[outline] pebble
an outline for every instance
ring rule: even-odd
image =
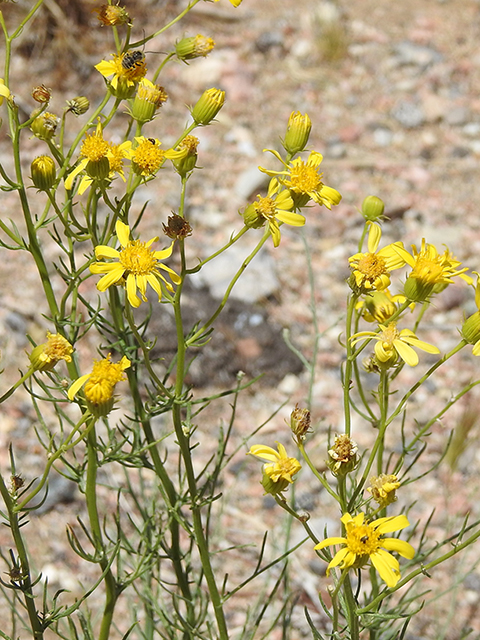
[[[399,100],[391,111],[392,117],[404,127],[409,129],[419,127],[425,123],[425,114],[421,105],[411,100]]]

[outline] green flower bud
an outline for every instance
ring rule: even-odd
[[[78,96],[67,102],[68,111],[72,113],[76,116],[83,115],[89,109],[90,103],[87,97],[82,96]]]
[[[465,320],[462,327],[461,332],[463,338],[470,344],[476,344],[480,339],[480,311],[477,311],[472,315]]]
[[[197,36],[183,38],[175,44],[176,56],[181,60],[185,61],[201,57],[206,57],[211,52],[215,45],[214,39],[198,34]]]
[[[303,115],[299,111],[295,112],[292,112],[289,118],[286,135],[283,144],[286,151],[292,155],[294,155],[304,150],[307,145],[312,126],[312,122],[307,114]]]
[[[31,125],[31,130],[37,138],[44,140],[51,140],[55,135],[57,127],[60,121],[56,115],[48,112],[42,112],[33,121]]]
[[[47,191],[54,185],[56,177],[56,169],[54,161],[50,156],[43,155],[35,158],[31,164],[31,178],[36,188],[42,191]]]
[[[383,201],[379,198],[375,196],[367,196],[364,200],[362,204],[362,214],[366,220],[374,222],[382,218],[384,211],[385,206]]]
[[[223,106],[225,99],[225,92],[215,88],[206,90],[193,108],[191,113],[194,121],[197,125],[208,125],[215,117]]]

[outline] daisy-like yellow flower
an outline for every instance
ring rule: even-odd
[[[305,218],[301,215],[292,211],[294,204],[290,192],[287,190],[280,191],[280,184],[276,179],[272,179],[269,185],[267,197],[257,196],[258,201],[251,204],[247,207],[243,213],[244,220],[246,225],[253,228],[259,228],[268,222],[270,233],[272,237],[275,248],[280,244],[281,236],[279,223],[285,223],[294,226],[303,226],[305,223]]]
[[[415,302],[422,302],[427,300],[431,295],[450,283],[452,283],[455,276],[459,276],[471,282],[470,278],[464,275],[468,268],[458,269],[461,263],[446,249],[444,253],[440,254],[434,245],[427,243],[422,239],[421,249],[417,249],[416,245],[412,245],[413,255],[402,247],[394,247],[398,254],[412,269],[405,284],[404,292],[407,298]]]
[[[274,495],[286,489],[294,481],[294,477],[301,469],[301,465],[297,459],[288,456],[285,448],[281,443],[277,443],[278,451],[266,445],[253,445],[247,454],[253,455],[267,462],[263,468],[263,475],[262,484],[266,492]]]
[[[376,333],[372,331],[364,331],[356,333],[351,337],[353,346],[367,336],[377,341],[374,348],[375,355],[379,364],[388,367],[393,366],[397,361],[399,356],[408,366],[416,366],[419,361],[418,355],[412,347],[420,349],[428,353],[435,354],[441,353],[438,348],[421,340],[409,329],[398,330],[396,322],[391,322],[387,325],[379,324],[380,333]]]
[[[52,334],[47,331],[47,342],[36,346],[33,350],[29,357],[32,366],[35,371],[51,371],[60,360],[64,360],[71,363],[71,355],[74,349],[70,343],[61,334]]]
[[[112,363],[110,354],[104,359],[94,361],[92,372],[79,377],[70,387],[68,391],[68,398],[72,401],[83,385],[88,408],[97,417],[105,416],[110,412],[113,407],[115,386],[119,382],[125,379],[124,371],[129,368],[131,363],[124,355],[119,363]]]
[[[111,77],[110,86],[116,91],[121,84],[125,88],[133,87],[145,76],[147,69],[145,62],[145,56],[142,51],[138,50],[124,52],[121,54],[112,54],[112,60],[108,61],[103,60],[94,67],[107,79]]]
[[[357,253],[349,258],[349,263],[352,270],[352,275],[350,286],[359,293],[366,293],[373,290],[381,291],[387,288],[390,284],[390,272],[395,269],[402,268],[405,264],[405,260],[394,250],[396,246],[403,248],[403,242],[394,243],[378,250],[381,237],[381,227],[375,223],[369,222],[370,229],[369,230],[367,247],[368,251],[365,253]]]
[[[65,187],[68,191],[72,188],[74,180],[78,174],[85,170],[86,174],[82,178],[77,192],[82,195],[94,180],[103,180],[107,179],[112,180],[117,172],[124,180],[123,167],[123,159],[131,156],[131,141],[126,141],[119,145],[115,145],[104,139],[101,123],[99,122],[96,128],[95,133],[87,134],[81,147],[80,154],[83,158],[67,177],[65,181]]]
[[[404,529],[410,524],[405,515],[380,518],[370,523],[365,522],[365,513],[360,513],[353,517],[348,513],[344,513],[341,520],[346,530],[346,537],[330,537],[313,547],[317,550],[323,549],[328,546],[340,544],[346,545],[338,551],[330,562],[327,569],[327,576],[331,569],[338,566],[341,570],[347,570],[351,568],[361,568],[370,560],[388,587],[395,587],[401,577],[399,563],[389,552],[393,551],[408,559],[413,559],[415,551],[408,542],[393,538],[384,538],[384,534]]]
[[[121,246],[120,250],[104,245],[98,245],[95,249],[96,258],[110,258],[118,260],[112,263],[96,262],[90,266],[90,271],[95,274],[104,274],[97,284],[97,289],[103,292],[110,286],[121,283],[125,286],[129,303],[135,308],[139,307],[142,301],[147,301],[146,294],[147,283],[151,286],[157,294],[160,302],[162,296],[162,286],[165,286],[168,291],[173,292],[173,287],[160,272],[159,268],[165,270],[175,284],[179,284],[181,279],[173,270],[159,262],[171,256],[174,242],[166,249],[159,251],[152,250],[150,246],[160,238],[155,237],[147,242],[130,239],[130,230],[128,226],[120,221],[116,222],[116,234]],[[137,287],[140,293],[141,299],[137,296]]]
[[[338,205],[342,197],[338,191],[331,187],[325,185],[322,181],[323,174],[318,170],[323,158],[322,154],[314,151],[311,152],[306,162],[299,158],[294,159],[288,166],[277,152],[273,150],[268,150],[284,164],[286,170],[280,171],[268,170],[259,166],[259,170],[270,176],[277,176],[279,182],[290,190],[293,194],[296,208],[304,206],[311,200],[330,209],[334,205]]]
[[[164,150],[160,148],[161,142],[157,139],[140,136],[134,138],[137,145],[132,152],[131,158],[135,172],[143,176],[152,176],[159,170],[166,158],[173,159],[179,159],[185,157],[188,152],[185,148],[179,152],[172,149]]]

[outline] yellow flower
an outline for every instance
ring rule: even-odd
[[[155,251],[151,249],[151,245],[158,240],[157,236],[146,242],[130,239],[130,230],[128,226],[120,221],[116,222],[116,234],[122,248],[118,250],[106,245],[98,245],[95,249],[95,258],[113,258],[119,261],[114,263],[96,262],[90,266],[90,271],[95,274],[105,274],[97,284],[97,289],[103,292],[110,286],[121,283],[125,286],[129,303],[134,307],[139,307],[142,301],[147,301],[146,290],[148,283],[156,291],[160,302],[162,295],[162,286],[165,286],[168,291],[173,292],[173,287],[160,272],[159,268],[165,270],[175,284],[179,284],[181,279],[175,272],[159,261],[171,256],[174,242],[168,248],[161,251]],[[141,299],[137,296],[137,287],[140,293]]]
[[[267,197],[257,196],[258,202],[254,202],[246,208],[243,214],[244,220],[246,225],[253,228],[258,228],[264,225],[267,220],[275,248],[280,244],[281,236],[279,223],[285,223],[294,226],[303,226],[305,223],[305,218],[301,215],[290,210],[293,208],[293,201],[290,193],[287,189],[279,192],[280,186],[276,179],[272,179],[269,185]]]
[[[286,168],[282,171],[274,171],[259,167],[260,170],[270,176],[286,176],[282,178],[278,177],[279,182],[290,190],[294,196],[295,206],[301,207],[308,203],[310,199],[315,201],[318,205],[325,205],[329,210],[334,205],[338,205],[341,200],[341,194],[333,188],[326,186],[322,181],[323,174],[319,172],[319,167],[324,157],[319,152],[311,151],[306,163],[300,158],[294,159],[288,166],[276,151],[268,150],[283,163]]]
[[[47,331],[47,342],[36,346],[33,350],[29,357],[34,371],[51,371],[59,361],[63,359],[67,362],[71,362],[72,358],[73,348],[71,344],[60,334],[52,334]]]
[[[92,372],[84,375],[77,379],[70,387],[68,391],[68,398],[72,400],[84,384],[84,393],[87,403],[88,409],[97,417],[105,416],[110,412],[113,407],[115,385],[119,382],[125,379],[124,370],[130,367],[130,361],[124,355],[119,363],[112,363],[110,354],[104,359],[94,361]]]
[[[155,174],[163,164],[165,158],[174,159],[185,157],[188,150],[176,151],[172,149],[164,150],[160,148],[161,143],[158,139],[150,138],[146,138],[143,136],[135,137],[136,147],[132,152],[132,160],[135,172],[144,176],[151,176]]]
[[[4,98],[8,98],[10,96],[10,92],[8,88],[5,84],[3,78],[0,78],[0,105],[3,104],[3,100]]]
[[[263,474],[262,484],[267,492],[274,495],[286,489],[288,485],[293,483],[295,475],[301,470],[301,465],[297,459],[288,456],[285,448],[281,443],[277,443],[278,447],[278,452],[266,445],[253,445],[248,453],[268,462],[263,467]]]
[[[381,291],[373,291],[366,294],[365,298],[358,301],[356,307],[357,309],[362,311],[362,318],[368,322],[376,322],[385,324],[388,320],[397,310],[397,302],[404,302],[405,298],[402,296],[393,296],[387,288]]]
[[[403,248],[403,243],[399,242],[387,246],[377,251],[381,237],[381,227],[377,224],[371,222],[369,224],[370,228],[368,238],[368,251],[365,253],[357,253],[349,258],[349,262],[352,273],[351,287],[360,293],[364,293],[374,290],[381,291],[387,288],[390,284],[390,272],[394,269],[402,268],[405,264],[404,259],[395,251],[395,247]]]
[[[367,489],[372,495],[373,499],[383,508],[396,501],[397,499],[396,494],[396,490],[400,487],[400,483],[395,475],[380,474],[378,477],[374,476],[370,477],[370,485]]]
[[[473,344],[472,354],[476,356],[480,356],[480,274],[474,272],[477,276],[477,281],[475,289],[475,303],[477,307],[477,311],[466,319],[463,324],[461,332],[463,337],[469,344]]]
[[[106,78],[113,76],[110,82],[111,87],[116,91],[119,87],[119,83],[127,87],[134,87],[145,75],[147,70],[145,62],[145,56],[142,51],[136,50],[123,53],[119,55],[112,53],[112,60],[108,61],[103,60],[94,67]]]
[[[80,154],[83,158],[75,168],[70,173],[65,181],[65,187],[68,191],[72,188],[75,177],[85,170],[86,174],[82,178],[77,192],[82,195],[94,180],[103,180],[107,179],[112,180],[117,172],[124,181],[123,166],[123,159],[131,156],[131,141],[126,141],[119,145],[112,144],[104,139],[101,123],[99,121],[94,134],[87,134],[81,147]]]
[[[352,344],[355,344],[365,337],[371,337],[377,341],[374,348],[375,355],[380,365],[389,367],[395,364],[400,356],[405,363],[410,366],[416,366],[419,361],[418,356],[412,347],[418,348],[428,353],[435,354],[441,353],[438,348],[417,338],[413,331],[406,329],[399,331],[395,322],[391,322],[387,325],[379,324],[380,333],[376,333],[372,331],[364,331],[356,333],[352,337]]]
[[[365,522],[365,513],[360,513],[353,517],[348,513],[344,513],[341,520],[346,530],[346,537],[330,537],[313,547],[318,550],[333,545],[341,544],[346,545],[338,551],[330,562],[327,569],[327,576],[331,569],[338,566],[341,570],[347,570],[351,568],[361,568],[370,560],[388,587],[395,587],[401,577],[398,562],[388,551],[393,551],[408,559],[413,559],[415,551],[412,546],[407,542],[394,538],[383,538],[384,534],[389,533],[403,529],[409,525],[408,519],[404,515],[380,518],[370,523]]]
[[[435,246],[426,242],[423,238],[420,250],[412,244],[413,256],[402,247],[394,247],[398,254],[412,269],[405,284],[404,292],[407,298],[415,302],[426,301],[432,293],[436,292],[448,284],[453,282],[453,277],[459,276],[471,283],[470,277],[464,275],[468,268],[458,269],[461,263],[446,249],[443,255],[439,254]]]

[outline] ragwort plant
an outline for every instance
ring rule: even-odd
[[[17,193],[26,231],[24,238],[12,221],[0,219],[2,251],[27,251],[37,270],[48,307],[49,330],[43,344],[33,344],[23,373],[11,388],[2,391],[1,402],[7,402],[21,386],[29,392],[38,421],[37,436],[45,451],[43,471],[36,480],[18,468],[13,444],[10,449],[10,469],[0,476],[1,516],[11,535],[11,549],[0,552],[6,567],[0,584],[11,618],[1,623],[0,638],[118,638],[128,602],[133,602],[122,638],[229,638],[232,634],[224,608],[240,589],[277,563],[284,569],[254,615],[248,613],[240,637],[266,636],[279,618],[288,619],[285,606],[264,631],[258,631],[281,580],[288,586],[285,561],[293,548],[265,565],[262,548],[257,566],[244,582],[230,586],[211,534],[222,472],[232,456],[228,451],[239,391],[249,385],[239,374],[237,386],[213,397],[195,398],[185,381],[193,347],[206,349],[215,323],[241,275],[268,240],[280,247],[282,225],[305,226],[303,211],[311,201],[330,209],[342,200],[338,191],[322,182],[322,155],[314,150],[304,157],[312,124],[308,115],[292,112],[282,144],[284,152],[270,151],[271,166],[259,169],[270,177],[269,190],[242,209],[243,225],[225,245],[200,262],[189,250],[188,239],[193,231],[186,217],[186,197],[191,176],[197,168],[198,144],[194,129],[210,125],[224,104],[224,91],[208,88],[190,110],[190,122],[168,149],[155,137],[162,126],[151,124],[169,95],[157,81],[169,61],[189,61],[212,52],[214,40],[198,35],[175,42],[148,79],[146,43],[176,23],[201,0],[192,0],[175,20],[132,42],[133,20],[126,8],[110,2],[95,9],[101,24],[111,29],[112,48],[94,68],[105,78],[105,96],[94,109],[86,95],[69,99],[60,117],[49,111],[52,91],[40,84],[30,94],[39,106],[23,120],[15,98],[25,90],[9,72],[15,41],[44,3],[38,0],[19,24],[10,26],[0,11],[5,47],[5,65],[0,94],[11,144],[12,163],[0,166],[3,192]],[[418,364],[417,349],[439,355],[439,349],[417,337],[424,312],[439,291],[460,277],[472,282],[450,251],[441,252],[424,241],[410,253],[400,241],[380,248],[383,203],[371,196],[363,204],[364,228],[357,253],[350,258],[351,274],[344,341],[346,356],[343,371],[345,432],[336,435],[327,452],[332,478],[316,470],[307,453],[310,414],[308,409],[294,408],[290,426],[300,454],[341,512],[338,536],[320,539],[284,494],[302,467],[284,446],[252,445],[249,452],[264,462],[262,486],[288,514],[302,523],[312,547],[327,563],[332,582],[331,605],[321,602],[334,638],[359,638],[367,629],[370,638],[401,638],[413,613],[408,591],[397,591],[473,543],[480,534],[478,523],[465,522],[456,535],[429,546],[425,523],[410,529],[407,513],[394,513],[396,492],[410,481],[411,460],[422,453],[432,424],[478,381],[459,391],[439,413],[409,437],[405,428],[407,403],[416,390],[461,349],[472,343],[474,356],[480,354],[480,311],[464,321],[460,343],[392,402],[402,368]],[[56,471],[78,485],[87,514],[67,526],[67,540],[80,561],[97,567],[95,578],[72,603],[61,590],[54,593],[36,570],[24,533],[31,525],[28,517]],[[259,240],[227,287],[223,299],[207,320],[186,327],[182,317],[182,291],[190,276],[248,234],[258,233]],[[141,220],[148,203],[136,214],[132,203],[159,171],[176,172],[179,182],[177,211],[164,220],[158,236],[144,239]],[[227,428],[219,430],[217,451],[205,464],[197,455],[197,424],[205,407],[220,396],[232,396],[232,414]],[[147,331],[152,315],[164,313],[168,304],[175,319],[177,343],[175,357],[158,368]],[[104,515],[102,486],[105,471],[124,474],[114,514]],[[353,438],[351,412],[355,411],[377,434],[371,451],[360,452]],[[30,162],[30,175],[25,175],[24,139],[34,134],[45,146],[45,153]],[[87,372],[79,368],[78,350],[87,339],[97,345],[98,355]],[[385,433],[396,428],[403,452],[395,458],[386,454]],[[363,365],[379,382],[373,397],[366,391],[359,361],[373,348]],[[43,213],[35,214],[28,188],[33,185],[46,199]],[[46,233],[57,244],[59,259],[48,262],[42,245]],[[111,142],[120,125],[116,114],[126,106],[129,118],[120,143]],[[409,271],[397,294],[390,293],[391,273],[400,269]],[[312,374],[307,406],[311,400],[315,364],[296,351]],[[86,293],[85,281],[94,281],[99,293],[95,303]],[[152,421],[160,415],[168,427],[159,434]],[[123,418],[111,417],[116,401],[120,401]],[[174,448],[178,459],[173,468],[166,453]],[[81,127],[75,118],[89,112],[88,121]],[[121,185],[121,196],[112,197],[112,184]],[[322,637],[306,612],[314,637]],[[142,304],[150,308],[146,317],[136,311]],[[179,268],[173,269],[167,262],[175,254]],[[480,310],[480,285],[477,281],[475,300]],[[374,322],[372,330],[362,330],[362,321]],[[147,478],[155,477],[153,491]],[[242,0],[229,0],[235,8]]]

